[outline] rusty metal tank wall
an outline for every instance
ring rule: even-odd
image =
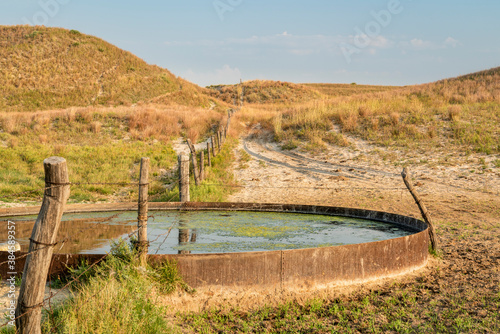
[[[367,210],[337,207],[279,204],[233,203],[189,203],[150,203],[150,210],[196,211],[213,210],[282,212],[331,215],[376,220],[409,227],[416,232],[407,236],[375,242],[329,247],[275,251],[215,254],[163,255],[149,255],[149,261],[154,264],[169,260],[176,260],[181,274],[189,285],[194,288],[227,289],[239,289],[248,287],[265,290],[292,290],[309,289],[369,281],[403,274],[425,266],[428,258],[428,232],[426,223],[415,218],[394,214]],[[80,212],[137,210],[137,203],[120,203],[122,204],[69,205],[65,213]],[[54,256],[53,274],[61,272],[65,266],[75,264],[82,258],[88,257],[90,263],[103,256],[96,255],[69,255],[59,254]],[[38,208],[16,208],[14,209],[0,209],[0,216],[38,214]],[[0,276],[5,277],[7,266],[3,263],[0,267]],[[0,262],[6,261],[8,253],[0,251]],[[22,268],[25,259],[19,259],[16,267]]]

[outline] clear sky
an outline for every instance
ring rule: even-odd
[[[315,0],[303,1],[281,0],[79,0],[1,0],[0,25],[34,24],[78,30],[84,33],[96,36],[133,53],[148,62],[168,69],[175,74],[200,85],[236,83],[240,80],[265,79],[297,82],[316,82],[403,85],[424,83],[490,68],[500,66],[500,0]]]

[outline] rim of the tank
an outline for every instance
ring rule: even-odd
[[[309,214],[346,217],[353,218],[364,219],[398,225],[410,229],[413,233],[400,237],[368,242],[345,245],[338,245],[323,247],[321,248],[340,247],[352,245],[371,244],[407,238],[427,231],[428,227],[427,223],[416,218],[393,213],[356,208],[295,204],[222,202],[151,202],[149,205],[149,211],[232,211],[267,212]],[[98,203],[96,204],[69,204],[65,209],[65,214],[98,212],[137,211],[137,203]],[[0,218],[33,215],[38,214],[40,206],[30,207],[4,208],[0,209]],[[204,256],[230,254],[244,254],[281,251],[292,251],[312,249],[317,249],[317,247],[295,249],[217,253],[183,254],[160,254],[168,256],[174,255],[177,256]]]

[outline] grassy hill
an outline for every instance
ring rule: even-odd
[[[315,99],[322,98],[323,94],[314,89],[301,85],[287,82],[254,80],[235,85],[225,85],[213,86],[207,87],[211,90],[211,95],[228,103],[239,102],[243,92],[243,99],[244,103],[256,104],[277,103],[293,103],[309,101]]]
[[[273,119],[265,122],[273,132],[276,140],[283,143],[283,147],[303,147],[307,149],[320,150],[328,143],[336,145],[349,145],[346,134],[354,135],[381,145],[405,147],[411,149],[428,150],[445,148],[465,153],[474,151],[487,154],[495,154],[500,152],[500,67],[489,70],[423,85],[400,87],[365,87],[360,90],[354,85],[350,87],[335,85],[314,86],[329,97],[319,100],[315,100],[281,109],[267,110],[267,114],[274,112]]]
[[[438,81],[434,83],[427,84],[414,87],[414,94],[418,96],[423,101],[427,100],[438,99],[446,101],[452,104],[456,104],[484,102],[500,102],[500,67],[457,77]]]
[[[57,28],[22,26],[0,26],[0,111],[28,111],[54,109],[81,106],[102,105],[106,106],[129,105],[142,101],[147,101],[161,95],[169,94],[186,95],[186,93],[177,93],[187,89],[189,95],[196,91],[199,95],[205,95],[209,91],[178,78],[167,70],[147,63],[129,52],[120,49],[98,38],[83,34],[77,31]],[[211,104],[218,105],[218,101],[206,95],[202,100],[198,99],[196,107],[207,107]],[[180,101],[174,99],[174,103],[193,106],[190,100],[185,98]]]
[[[317,83],[307,83],[301,85],[311,88],[317,91],[330,97],[345,96],[349,96],[357,94],[381,92],[400,88],[396,86],[383,86],[369,85],[347,84],[339,84]]]

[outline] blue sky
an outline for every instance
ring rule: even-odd
[[[405,85],[429,82],[494,67],[500,66],[500,1],[496,0],[365,0],[311,0],[307,1],[263,0],[188,0],[181,1],[163,0],[140,1],[124,0],[1,0],[0,24],[7,25],[32,23],[77,30],[103,39],[133,53],[148,62],[168,69],[175,74],[203,86],[222,83],[229,84],[240,80],[265,79],[297,82],[313,82]]]

